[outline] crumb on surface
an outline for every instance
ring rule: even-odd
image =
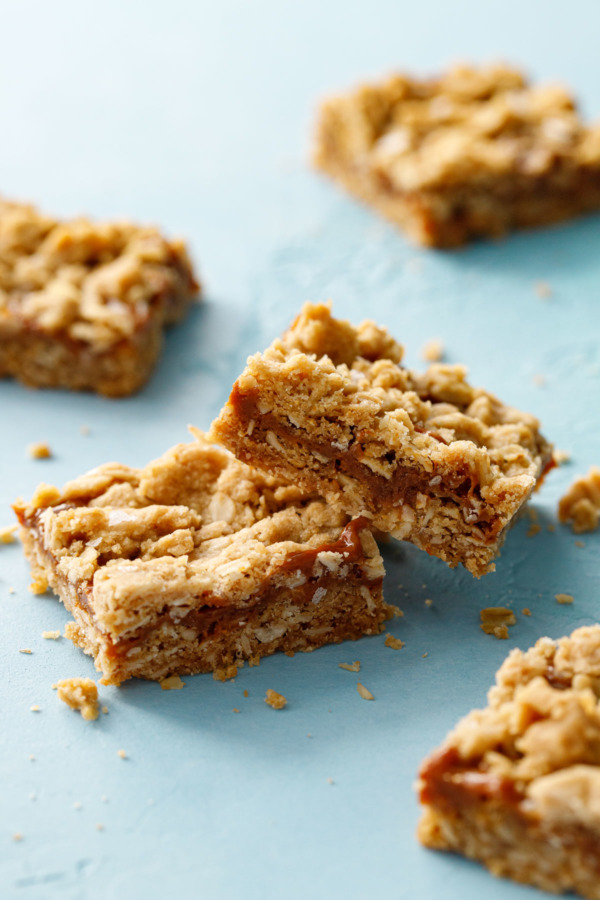
[[[39,712],[41,711],[41,707],[40,706],[36,704],[37,705],[33,705],[30,707],[30,711],[35,712]]]
[[[551,297],[553,293],[552,289],[548,282],[544,281],[537,281],[535,284],[534,289],[537,296],[542,299],[547,299]]]
[[[11,525],[11,526],[0,527],[0,544],[10,544],[15,542],[15,536],[17,529],[18,525]]]
[[[19,649],[19,651],[17,652],[24,654],[32,654],[33,652],[32,650],[28,648],[23,648],[25,649]]]
[[[558,604],[564,605],[568,605],[574,603],[574,598],[572,595],[565,593],[558,593],[554,596]]]
[[[58,681],[56,685],[59,699],[65,703],[72,709],[79,711],[84,719],[90,721],[98,718],[98,690],[94,681],[89,678],[71,678]]]
[[[22,833],[17,832],[12,835],[12,840],[16,842],[20,842],[24,839],[22,838],[24,837]]]
[[[81,427],[80,425],[80,432],[82,435],[87,436],[91,433],[91,431],[90,427],[86,425],[82,425]]]
[[[35,761],[36,757],[32,754],[30,754],[28,758],[29,758],[30,761]]]
[[[600,467],[592,466],[586,475],[575,480],[560,500],[558,506],[558,518],[561,523],[570,523],[574,533],[592,532],[600,526]]]
[[[47,631],[42,631],[42,638],[50,640],[56,640],[60,639],[61,635],[60,630],[51,630]]]
[[[179,675],[173,675],[163,679],[160,683],[161,689],[166,691],[175,690],[180,690],[185,686],[185,682],[183,682]]]
[[[555,463],[560,466],[561,465],[569,463],[571,460],[571,454],[567,451],[555,448],[553,452],[553,458]]]
[[[433,605],[433,600],[430,598],[426,598],[424,601],[425,606],[430,607]]]
[[[488,607],[480,610],[480,617],[481,621],[480,628],[487,634],[492,635],[499,639],[508,639],[508,626],[513,626],[516,622],[516,618],[513,611],[505,607]]]
[[[528,617],[532,615],[531,610],[528,608],[526,607],[521,610],[521,611],[523,615],[528,616]]]
[[[374,696],[361,682],[357,682],[357,690],[361,698],[365,700],[375,700]]]
[[[51,458],[52,452],[49,446],[46,442],[35,442],[28,445],[27,451],[30,458],[35,459],[44,459]]]
[[[532,380],[535,386],[542,387],[546,385],[546,378],[543,374],[537,373],[533,375]]]
[[[338,663],[338,667],[347,671],[354,672],[359,672],[361,667],[360,661],[355,661],[352,663]]]
[[[101,712],[104,714],[108,714],[109,710],[107,706],[105,705],[103,705],[101,709]]]
[[[42,576],[35,576],[32,581],[29,587],[30,592],[36,595],[42,594],[46,592],[48,588],[48,582],[46,578]]]
[[[240,713],[240,710],[238,708],[234,708],[231,710],[235,713]]]
[[[15,588],[13,586],[9,586],[9,590],[8,588],[10,594],[14,594],[15,592]]]
[[[128,759],[126,751],[122,749],[121,749],[117,751],[117,755],[122,759]]]
[[[445,348],[443,342],[439,339],[434,338],[427,341],[422,348],[422,358],[427,361],[432,362],[438,362],[444,359]]]
[[[246,689],[244,689],[243,694],[244,698],[248,698],[249,694],[248,690]]]
[[[579,548],[583,548],[585,547],[585,543],[584,542],[580,540],[577,540],[573,543]]]
[[[392,604],[388,604],[388,608],[393,617],[403,617],[404,615],[403,611],[398,607]],[[402,587],[401,584],[400,587]]]
[[[530,538],[540,533],[542,529],[540,524],[537,522],[533,522],[526,533],[526,537]]]
[[[286,706],[287,700],[284,696],[275,691],[271,689],[267,689],[265,699],[265,703],[274,709],[278,710],[282,709]]]
[[[329,777],[327,779],[327,783],[331,785],[332,785],[335,783],[333,778]]]
[[[105,827],[104,824],[100,823],[97,823],[95,827],[97,831],[103,831]]]
[[[76,800],[73,804],[73,808],[76,810],[80,810],[82,809],[82,805],[81,802],[77,801]]]
[[[385,646],[396,650],[400,650],[405,646],[405,642],[399,639],[388,633],[385,638],[384,644]]]
[[[427,658],[429,654],[428,650],[427,652],[422,653],[422,658]]]
[[[219,681],[224,682],[228,680],[235,679],[238,673],[238,666],[233,665],[222,668],[218,668],[213,671],[213,679]],[[249,665],[257,664],[250,661]]]

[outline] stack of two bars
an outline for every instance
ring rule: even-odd
[[[306,306],[289,331],[266,351],[251,358],[208,437],[196,432],[196,442],[178,446],[141,470],[108,463],[67,484],[62,491],[43,484],[30,502],[15,505],[37,592],[51,586],[74,616],[68,635],[94,658],[105,683],[118,684],[133,676],[160,680],[169,675],[213,671],[233,675],[236,667],[279,650],[291,652],[380,632],[390,611],[382,599],[383,565],[372,530],[410,541],[454,566],[461,562],[477,577],[489,571],[508,527],[551,463],[551,451],[532,417],[505,406],[487,392],[468,386],[463,367],[435,364],[420,376],[401,367],[402,349],[385,330],[368,321],[357,328],[333,318],[328,306]]]

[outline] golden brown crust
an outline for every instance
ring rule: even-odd
[[[401,367],[402,349],[385,330],[368,321],[357,328],[332,318],[330,306],[307,304],[289,331],[263,354],[253,356],[234,385],[230,399],[212,427],[212,435],[247,463],[323,495],[331,505],[343,508],[350,515],[366,515],[376,529],[410,541],[453,565],[461,562],[476,576],[489,572],[508,526],[527,499],[550,461],[551,449],[540,434],[537,419],[505,405],[485,391],[469,386],[464,367],[436,364],[420,375]]]
[[[26,552],[32,564],[34,580],[52,587],[76,619],[66,634],[94,657],[106,683],[118,683],[133,676],[163,680],[167,675],[211,671],[237,665],[278,650],[304,650],[368,633],[379,633],[387,614],[381,591],[383,565],[375,542],[364,521],[349,522],[345,515],[272,478],[261,476],[197,434],[195,443],[177,446],[142,470],[108,463],[67,484],[61,492],[42,486],[29,504],[15,504]]]
[[[31,387],[62,387],[92,390],[111,396],[122,396],[140,388],[150,374],[160,350],[163,327],[183,317],[199,289],[183,242],[166,240],[155,228],[137,226],[127,222],[95,223],[83,218],[62,222],[49,218],[28,205],[0,201],[0,376],[12,375]]]
[[[497,674],[495,686],[489,692],[487,709],[470,712],[449,735],[440,748],[425,761],[420,772],[420,794],[425,810],[419,829],[420,841],[433,848],[458,851],[483,862],[492,872],[558,892],[574,890],[596,900],[600,893],[600,626],[583,627],[557,642],[543,637],[528,651],[513,650]]]
[[[530,87],[520,71],[504,65],[473,67],[464,65],[454,67],[440,77],[421,81],[401,74],[329,99],[321,107],[316,137],[315,164],[408,231],[413,240],[432,246],[455,246],[480,235],[497,236],[512,228],[547,224],[600,207],[600,127],[585,127],[578,116],[571,95],[560,86]]]

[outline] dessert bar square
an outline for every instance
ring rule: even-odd
[[[425,809],[417,835],[427,847],[458,852],[484,863],[494,875],[507,877],[557,893],[573,890],[592,900],[600,899],[600,625],[581,628],[558,641],[542,638],[528,651],[513,650],[499,671],[486,708],[469,713],[421,767],[419,789]]]
[[[530,86],[521,72],[501,64],[481,67],[457,66],[440,77],[424,80],[398,75],[327,100],[321,108],[316,137],[315,165],[403,228],[415,241],[428,246],[452,247],[481,236],[499,236],[514,228],[547,225],[600,207],[600,126],[588,127],[580,120],[572,97],[562,86]]]
[[[299,651],[380,632],[389,613],[382,599],[383,562],[365,520],[349,518],[330,509],[323,501],[304,497],[298,489],[259,475],[198,435],[195,443],[179,445],[141,470],[113,463],[101,466],[66,485],[62,491],[42,484],[30,503],[16,503],[25,551],[32,565],[35,592],[43,592],[49,584],[76,620],[67,628],[68,636],[94,658],[106,684],[118,684],[133,676],[160,680],[170,675],[226,670],[280,650]]]
[[[537,419],[505,405],[485,391],[468,385],[464,366],[433,364],[421,375],[401,367],[402,350],[385,329],[367,321],[357,328],[333,318],[329,306],[307,304],[288,332],[263,353],[251,357],[210,433],[244,462],[322,496],[352,516],[367,516],[373,528],[411,542],[454,565],[462,562],[476,577],[490,571],[506,530],[551,462],[551,448],[540,435]]]
[[[137,226],[127,222],[95,223],[83,218],[62,222],[46,216],[29,205],[0,201],[0,376],[12,376],[31,387],[58,387],[76,390],[91,390],[113,398],[133,393],[147,381],[161,349],[164,326],[182,319],[199,290],[183,242],[166,240],[155,228]]]

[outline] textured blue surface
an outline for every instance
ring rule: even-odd
[[[547,436],[572,454],[572,463],[553,473],[534,503],[544,530],[529,539],[525,520],[511,532],[495,573],[478,582],[407,546],[386,545],[387,597],[406,612],[389,629],[407,643],[399,653],[383,646],[383,636],[302,656],[272,658],[223,685],[206,676],[190,678],[179,693],[139,682],[100,691],[111,712],[90,725],[57,701],[50,685],[60,677],[94,674],[92,663],[66,640],[44,641],[40,632],[63,627],[68,615],[55,599],[28,594],[28,571],[18,545],[0,546],[1,688],[0,896],[30,900],[111,900],[172,897],[235,898],[440,898],[463,900],[533,897],[536,891],[494,880],[472,863],[420,850],[413,837],[418,815],[412,787],[419,760],[471,706],[482,704],[493,674],[508,650],[598,619],[599,534],[577,547],[572,532],[554,524],[557,499],[575,474],[600,461],[599,217],[446,255],[416,250],[391,228],[311,173],[305,162],[314,101],[323,93],[400,65],[425,74],[455,59],[507,58],[523,62],[540,78],[562,78],[576,89],[589,115],[600,114],[597,2],[504,2],[343,3],[222,0],[218,3],[30,2],[3,8],[0,83],[2,193],[32,200],[59,214],[130,215],[187,235],[207,286],[207,303],[169,336],[163,362],[146,391],[127,401],[32,391],[0,382],[1,423],[0,526],[11,521],[8,505],[18,494],[29,496],[40,480],[60,483],[104,461],[142,464],[186,437],[187,422],[207,428],[247,356],[271,340],[306,300],[333,299],[338,314],[357,320],[369,315],[392,328],[415,366],[424,340],[440,336],[451,360],[469,364],[472,380],[541,417]],[[484,636],[477,625],[480,607],[503,604],[514,607],[518,621],[507,642]],[[338,669],[339,661],[361,660],[361,680],[377,698],[366,704],[356,692],[357,675]],[[25,447],[35,440],[48,440],[56,454],[51,461],[28,460]],[[288,696],[287,709],[274,713],[261,699],[269,686]],[[539,279],[550,283],[554,295],[542,301],[533,289]],[[573,607],[557,605],[556,592],[573,593]]]

